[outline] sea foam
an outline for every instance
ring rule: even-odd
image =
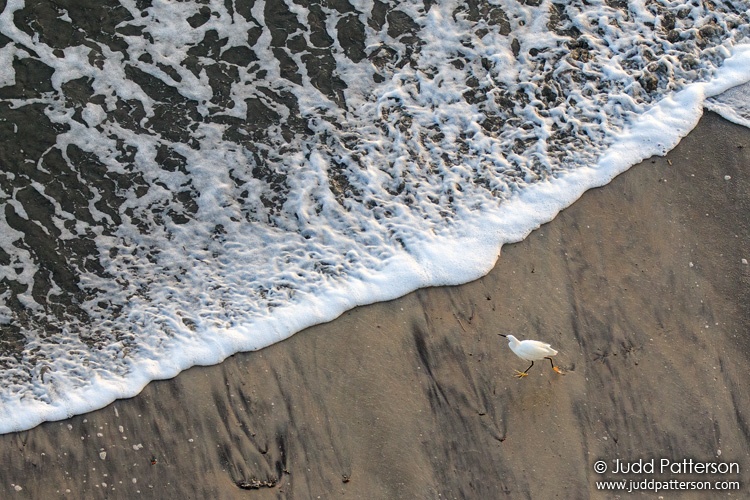
[[[746,83],[732,88],[721,94],[707,99],[704,105],[706,108],[721,115],[728,120],[746,127],[750,127],[750,83]]]
[[[697,124],[705,100],[750,80],[746,2],[646,2],[444,2],[426,7],[424,2],[353,2],[348,9],[288,2],[254,2],[250,8],[223,2],[103,2],[104,18],[95,10],[10,0],[0,18],[0,30],[8,40],[0,51],[6,70],[0,77],[0,114],[8,125],[5,144],[22,144],[6,154],[0,184],[1,329],[0,432],[10,432],[102,407],[117,398],[134,396],[151,380],[171,377],[192,365],[217,363],[233,353],[263,348],[355,306],[395,298],[421,287],[458,284],[481,277],[492,268],[503,244],[518,241],[577,199],[586,189],[602,185],[645,157],[665,154]]]

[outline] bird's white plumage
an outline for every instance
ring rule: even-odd
[[[516,377],[521,378],[528,376],[528,372],[537,360],[548,359],[553,371],[559,374],[565,374],[559,368],[555,366],[552,357],[556,355],[557,351],[550,346],[550,344],[534,340],[526,340],[520,341],[512,335],[498,334],[509,339],[509,347],[520,358],[531,362],[528,368],[522,372],[516,370]]]
[[[509,341],[509,348],[519,357],[528,361],[534,361],[543,359],[546,357],[557,355],[557,351],[550,346],[549,344],[534,340],[526,340],[520,341],[512,335],[507,335],[506,337]]]

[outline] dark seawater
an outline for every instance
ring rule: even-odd
[[[567,174],[596,164],[618,137],[660,102],[697,82],[710,80],[739,43],[747,39],[750,24],[747,1],[543,2],[538,0],[485,2],[247,1],[0,1],[0,266],[0,432],[17,430],[95,408],[138,392],[149,380],[170,376],[195,363],[215,363],[236,351],[260,348],[355,305],[395,296],[420,286],[470,280],[491,266],[500,244],[532,229],[540,221],[519,212],[508,237],[495,226],[479,226],[513,210],[510,200],[541,185],[564,187]],[[468,264],[454,265],[463,238],[492,232],[491,240]],[[430,273],[431,266],[456,270]]]

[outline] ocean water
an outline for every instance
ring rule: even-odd
[[[721,115],[728,120],[746,127],[750,127],[750,83],[746,83],[732,88],[716,96],[710,97],[704,102],[704,107]]]
[[[100,408],[118,398],[134,396],[151,380],[171,377],[192,365],[217,363],[234,352],[260,349],[358,305],[394,298],[420,287],[468,282],[490,271],[504,243],[518,241],[592,187],[600,186],[642,159],[667,152],[696,125],[705,105],[747,126],[750,28],[750,1],[589,0],[401,1],[330,0],[321,2],[297,0],[3,0],[0,25],[0,434]]]

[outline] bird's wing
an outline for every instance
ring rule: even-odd
[[[543,342],[531,340],[526,340],[521,343],[519,356],[530,360],[541,359],[546,356],[553,356],[557,354],[557,351],[552,348],[551,345]]]

